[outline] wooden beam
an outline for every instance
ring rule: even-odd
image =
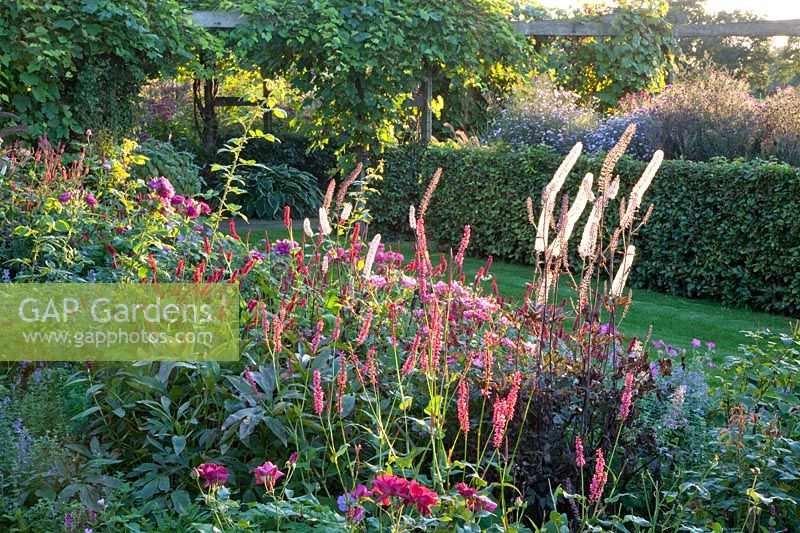
[[[259,104],[256,102],[252,102],[240,97],[226,96],[217,96],[214,101],[214,105],[220,107],[241,107],[256,106]]]
[[[676,37],[686,38],[739,36],[760,37],[785,36],[800,36],[800,19],[793,20],[757,21],[711,24],[678,24],[674,26]],[[557,19],[514,23],[515,28],[525,36],[550,36],[571,37],[594,36],[612,36],[617,34],[612,27],[610,16],[606,16],[597,21],[583,21],[568,19]],[[208,28],[229,29],[246,23],[247,18],[236,11],[194,11],[191,16],[192,22],[199,26]]]
[[[687,38],[740,36],[757,37],[788,36],[800,36],[800,18],[791,20],[767,21],[757,21],[711,24],[679,24],[674,26],[676,37]],[[551,36],[572,37],[595,36],[612,36],[617,34],[610,20],[592,21],[562,20],[541,20],[543,21],[521,22],[515,23],[516,29],[526,36]]]
[[[592,21],[560,20],[554,19],[552,20],[545,20],[525,22],[515,22],[514,25],[517,30],[524,35],[529,36],[551,36],[572,37],[595,36],[611,36],[617,33],[611,26],[610,21]]]
[[[193,11],[190,18],[195,25],[202,27],[209,28],[229,29],[246,23],[247,19],[238,12],[234,11]]]
[[[717,37],[736,36],[759,37],[788,36],[800,36],[800,18],[791,20],[769,20],[702,25],[696,24],[688,24],[675,26],[676,37]]]

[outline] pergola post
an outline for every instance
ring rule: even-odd
[[[424,145],[430,143],[432,136],[432,115],[431,104],[432,100],[433,70],[431,65],[426,63],[425,70],[425,77],[422,83],[420,103],[421,125],[421,141]]]

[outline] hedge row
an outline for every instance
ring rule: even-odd
[[[637,286],[677,295],[718,300],[726,304],[800,316],[800,169],[782,163],[717,160],[700,163],[678,160],[665,161],[644,200],[655,204],[652,216],[637,238],[637,259],[630,280]],[[384,177],[369,205],[376,224],[385,231],[404,232],[408,229],[408,205],[418,205],[422,191],[436,167],[443,167],[442,179],[432,201],[427,219],[430,236],[446,246],[457,247],[465,223],[472,227],[471,253],[530,263],[534,233],[526,218],[525,199],[530,194],[535,200],[563,158],[546,146],[515,150],[499,145],[489,147],[407,146],[386,153]],[[626,193],[641,173],[645,164],[624,157],[617,168]],[[580,159],[567,184],[574,191],[585,172],[598,172],[602,160],[586,156]]]

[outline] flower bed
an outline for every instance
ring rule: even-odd
[[[76,369],[69,386],[85,390],[84,410],[74,415],[84,437],[77,449],[89,459],[77,473],[46,478],[52,493],[74,501],[67,514],[69,527],[119,527],[133,520],[155,529],[244,530],[298,529],[343,530],[413,529],[524,530],[537,523],[556,530],[645,525],[653,508],[635,495],[653,493],[641,475],[665,484],[679,478],[668,470],[654,427],[637,422],[649,403],[662,408],[679,385],[657,381],[682,362],[679,354],[653,352],[649,339],[625,339],[615,327],[631,302],[624,288],[635,251],[631,244],[642,200],[657,167],[658,157],[625,197],[621,226],[614,223],[610,239],[600,229],[623,193],[612,171],[624,147],[614,150],[599,172],[596,188],[587,177],[580,193],[558,211],[559,194],[580,150],[573,150],[546,188],[541,202],[529,200],[529,222],[536,225],[534,249],[540,260],[523,301],[509,301],[495,291],[491,259],[469,280],[461,269],[475,232],[467,225],[453,256],[431,257],[426,236],[439,173],[408,217],[416,243],[413,258],[386,248],[367,223],[361,187],[354,187],[360,168],[326,193],[317,228],[306,222],[302,232],[294,230],[290,209],[283,212],[288,239],[238,235],[232,225],[226,235],[216,230],[221,213],[205,208],[207,199],[178,197],[167,179],[110,184],[101,171],[78,161],[65,167],[59,153],[45,146],[38,152],[7,151],[2,202],[14,227],[3,235],[9,280],[237,283],[242,291],[240,364],[192,363],[91,364]],[[579,295],[572,303],[556,295],[572,232],[587,266],[578,278]],[[703,524],[726,519],[686,505],[682,492],[674,506],[676,521]],[[580,231],[574,223],[586,208],[594,224]],[[38,496],[27,491],[19,496],[31,506]],[[235,180],[236,165],[219,170]],[[111,478],[120,471],[126,483]],[[779,520],[792,518],[781,509]]]

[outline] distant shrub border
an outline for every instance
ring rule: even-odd
[[[709,162],[665,161],[648,194],[655,207],[650,220],[642,230],[636,265],[631,277],[637,286],[677,295],[718,300],[726,304],[791,315],[800,314],[800,169],[776,162],[715,159]],[[440,145],[430,147],[408,146],[392,150],[385,155],[383,180],[377,187],[380,192],[368,202],[376,225],[389,232],[407,232],[409,204],[418,205],[422,190],[438,166],[444,171],[427,216],[433,239],[457,249],[464,223],[472,226],[471,252],[519,262],[530,262],[534,232],[526,217],[525,196],[537,197],[561,161],[561,155],[544,146],[513,150],[501,144],[488,147],[457,147]],[[639,177],[645,164],[625,157],[616,168],[625,187]],[[599,168],[601,161],[583,156],[568,181],[573,191],[586,171]]]

